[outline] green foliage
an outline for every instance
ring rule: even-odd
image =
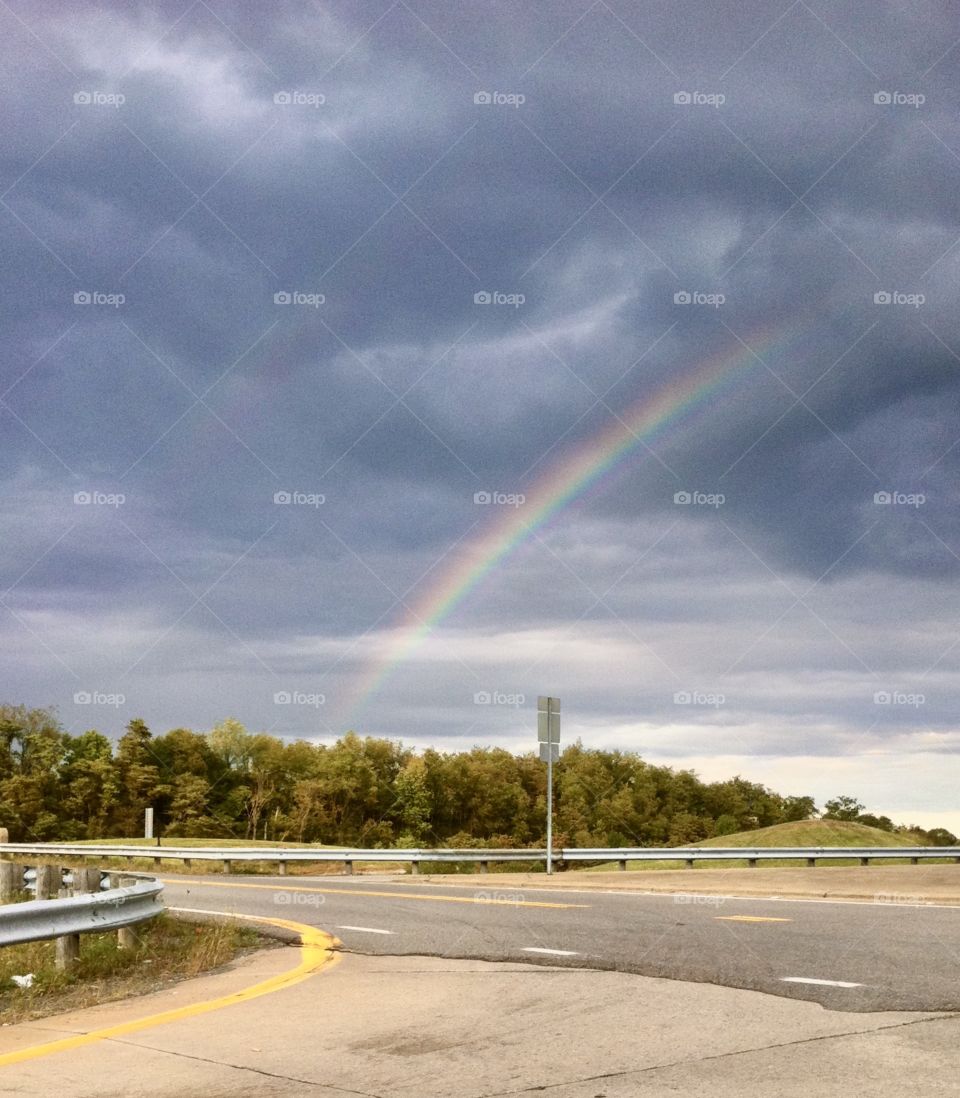
[[[418,753],[395,741],[348,733],[332,744],[292,743],[250,731],[230,717],[205,734],[180,727],[156,736],[141,719],[132,720],[115,745],[95,730],[68,735],[50,711],[0,705],[0,825],[9,827],[12,841],[100,839],[141,835],[145,807],[154,807],[156,833],[167,837],[312,842],[342,846],[541,846],[545,840],[546,770],[534,754],[515,755],[501,748],[478,748],[452,754],[431,749]],[[754,829],[809,819],[817,812],[812,797],[784,796],[739,776],[706,784],[693,772],[652,765],[633,753],[588,749],[578,742],[568,746],[555,766],[555,844],[600,847],[683,845]],[[853,798],[840,796],[826,806],[831,819],[859,819],[889,831],[894,826],[884,817],[859,817],[863,807]],[[953,840],[948,831],[939,831],[936,842]]]

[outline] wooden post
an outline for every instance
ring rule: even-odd
[[[231,860],[225,859],[223,861],[223,869],[224,873],[231,873],[231,864],[232,866]]]
[[[38,865],[36,869],[36,896],[38,900],[56,898],[59,894],[62,877],[60,867],[48,865]]]
[[[416,861],[411,862],[411,874],[416,875],[420,873],[420,863]]]
[[[353,862],[348,860],[344,864],[344,875],[352,875],[354,871],[353,868]]]
[[[485,874],[489,872],[489,861],[480,861],[480,873]]]
[[[11,862],[1,861],[0,866],[0,903],[12,902],[17,895],[23,890],[23,866]]]
[[[687,859],[685,863],[685,867],[691,869],[695,868],[695,859]]]
[[[138,944],[138,940],[134,927],[128,926],[118,928],[117,932],[119,949],[135,949]],[[131,884],[135,883],[136,878],[127,877],[117,874],[111,874],[110,883],[112,888],[117,888],[122,887],[127,884]]]
[[[57,938],[55,944],[55,967],[60,970],[70,970],[80,959],[80,937],[79,933],[65,935]],[[61,884],[57,891],[57,896],[61,898],[73,895],[77,884],[77,878],[80,871],[74,870],[73,875],[74,885],[67,887]],[[60,878],[59,867],[52,867]]]
[[[755,858],[748,858],[748,867],[753,868],[757,868],[758,864],[758,860]]]
[[[626,871],[627,867],[626,859],[622,859],[618,861],[618,871]]]
[[[862,866],[869,866],[869,857],[861,857],[859,860],[859,864]]]
[[[284,861],[280,861],[278,864],[278,875],[283,876],[287,875],[287,863]]]
[[[806,865],[809,867],[816,867],[816,858],[811,857],[806,859]]]

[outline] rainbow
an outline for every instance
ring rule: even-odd
[[[713,356],[619,412],[592,436],[571,447],[527,489],[523,507],[497,509],[484,531],[468,542],[407,609],[403,619],[390,632],[386,654],[374,659],[352,691],[346,713],[351,714],[379,690],[396,668],[444,621],[490,573],[541,528],[623,462],[635,449],[663,435],[671,426],[686,425],[691,416],[747,374],[763,368],[762,357],[780,351],[793,338],[794,328],[755,332],[734,350]]]

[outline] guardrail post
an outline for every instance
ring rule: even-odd
[[[158,856],[154,856],[153,861],[154,869],[158,870],[162,868],[162,859]]]
[[[691,869],[695,868],[695,860],[691,858],[692,859],[686,859],[685,863],[685,867]]]
[[[223,869],[224,873],[231,873],[232,862],[228,859],[223,859]]]
[[[0,843],[4,843],[4,844],[9,842],[9,830],[5,827],[0,827]]]
[[[80,957],[80,937],[79,932],[58,937],[55,942],[55,965],[58,970],[68,970],[76,965]],[[73,894],[78,883],[77,879],[79,871],[73,871],[74,886],[68,887],[60,887],[57,891],[58,897],[67,897]],[[57,870],[59,876],[59,868],[54,866]]]
[[[484,874],[489,872],[489,862],[485,860],[481,860],[479,863],[480,867],[480,873],[484,873]]]
[[[24,866],[2,860],[0,864],[0,903],[12,902],[17,895],[23,890],[23,880]]]
[[[36,896],[37,900],[46,899],[53,899],[58,896],[62,879],[60,866],[38,865],[36,869]]]
[[[910,859],[910,863],[911,865],[915,865],[919,864],[919,859],[916,857],[911,857]]]
[[[135,949],[138,943],[138,939],[133,926],[118,927],[117,934],[118,948],[122,950],[131,949]],[[112,888],[123,887],[125,884],[134,883],[136,879],[122,876],[117,874],[111,874],[110,881]]]
[[[626,871],[627,867],[627,863],[625,859],[618,860],[618,871]]]
[[[354,870],[353,867],[353,862],[349,860],[345,860],[344,865],[344,875],[353,875]]]
[[[284,861],[280,861],[278,864],[278,875],[283,876],[287,875],[287,863]]]
[[[748,867],[753,868],[757,868],[758,864],[758,860],[755,858],[747,858]]]
[[[862,866],[869,866],[869,857],[861,857],[859,860],[859,864]]]
[[[414,875],[418,875],[420,872],[420,863],[416,861],[411,861],[411,873]]]
[[[188,858],[183,858],[183,864],[185,869],[189,869],[192,864],[192,859]]]
[[[810,857],[806,859],[806,863],[807,867],[816,867],[816,858]]]

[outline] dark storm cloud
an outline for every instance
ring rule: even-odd
[[[41,701],[121,680],[133,706],[172,723],[214,721],[230,710],[279,731],[332,736],[348,713],[275,711],[274,689],[324,687],[333,702],[389,647],[385,634],[492,518],[472,501],[477,490],[528,491],[554,463],[628,409],[714,358],[740,362],[724,385],[616,468],[505,562],[359,719],[415,739],[489,737],[516,743],[525,717],[471,703],[476,690],[521,691],[548,666],[579,697],[580,727],[633,746],[640,727],[675,727],[678,752],[707,754],[702,728],[717,725],[717,750],[783,757],[798,743],[811,757],[946,726],[960,692],[948,610],[960,546],[957,515],[960,226],[960,100],[952,7],[946,3],[726,4],[679,10],[674,3],[449,4],[416,2],[257,6],[213,1],[194,5],[14,5],[0,17],[5,32],[3,198],[2,510],[8,535],[4,579],[10,680]],[[874,692],[916,692],[927,675],[925,708],[875,703]],[[675,692],[725,692],[720,711],[677,705]],[[674,503],[678,490],[724,495],[712,511]],[[721,306],[677,304],[677,292],[723,295]],[[524,297],[518,307],[474,303],[480,291]],[[76,492],[124,496],[122,505],[73,503]],[[324,496],[322,505],[275,504],[277,493]],[[123,303],[74,304],[74,294],[123,295]],[[950,753],[956,744],[936,736],[917,750]]]

